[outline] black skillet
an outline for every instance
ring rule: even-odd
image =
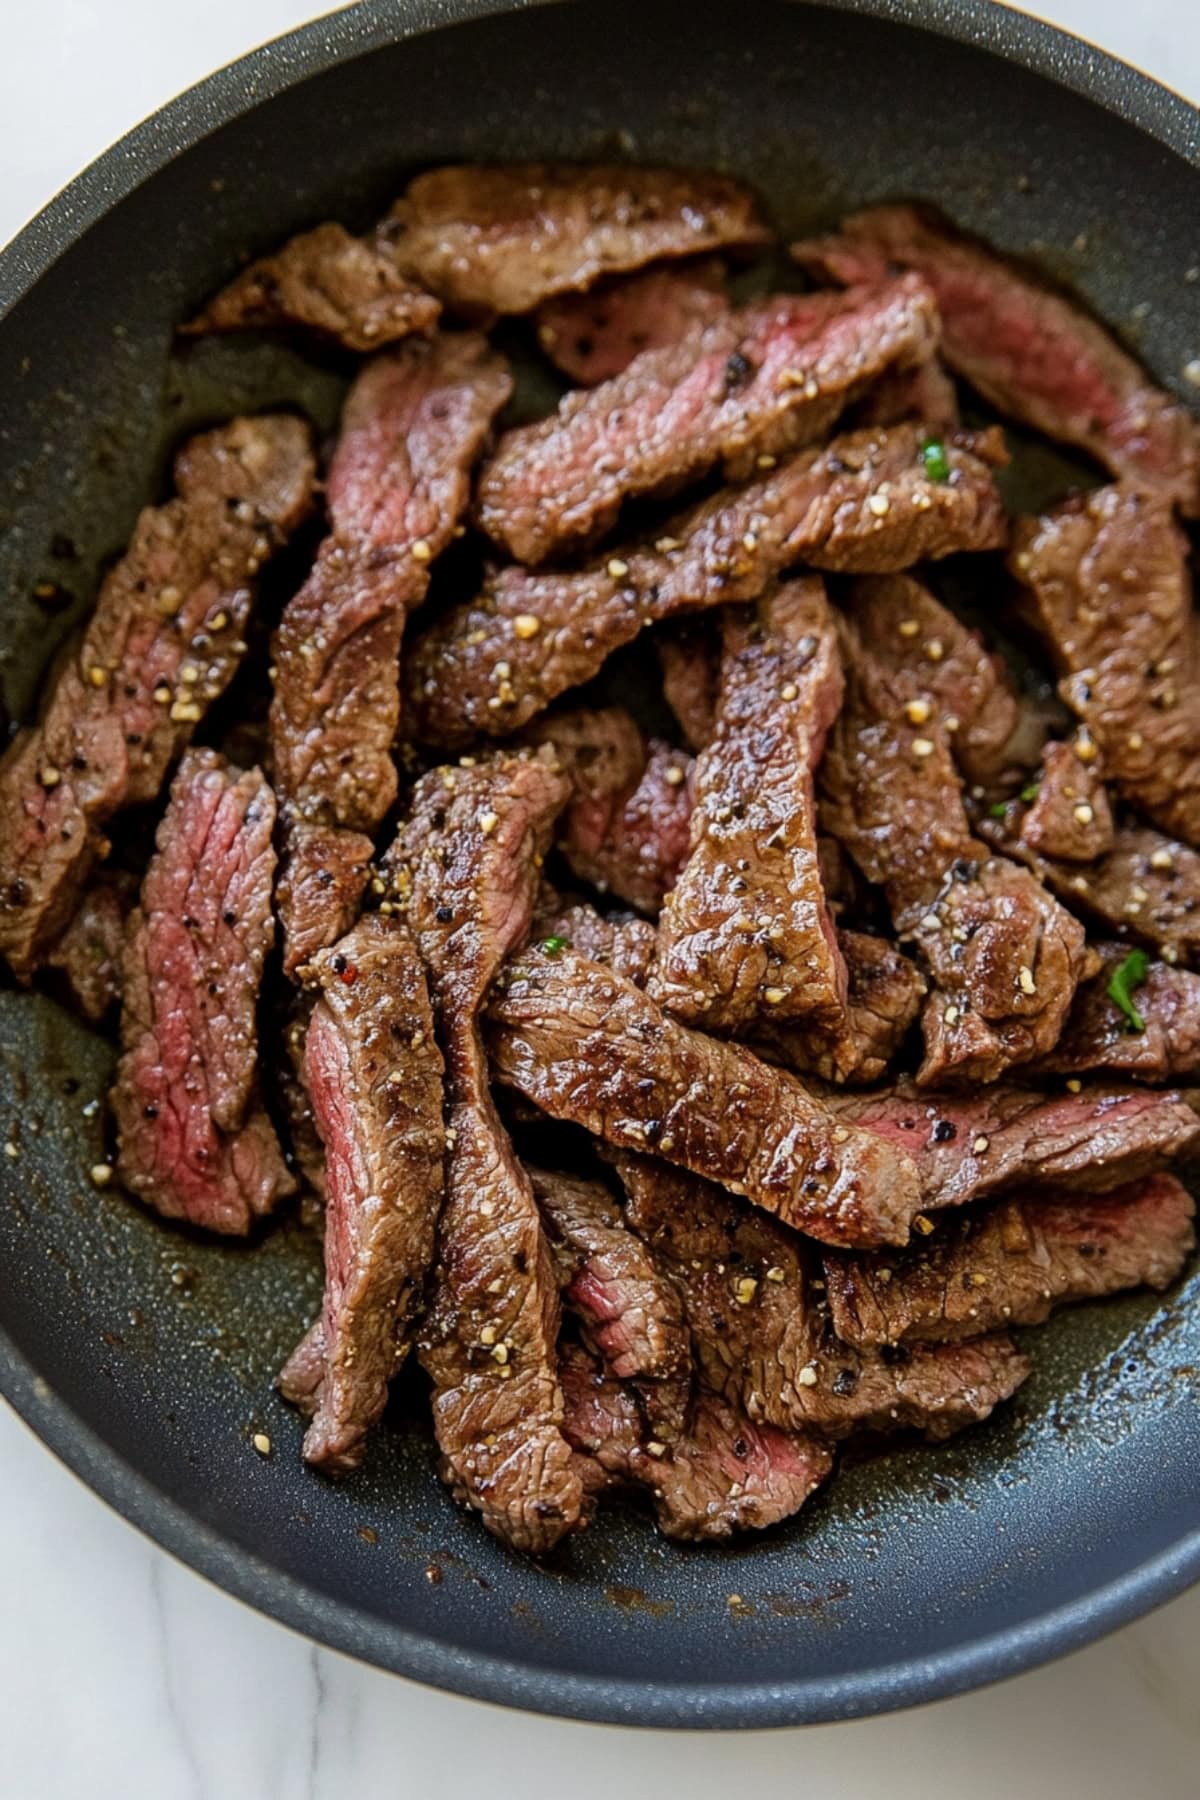
[[[553,1566],[514,1560],[453,1507],[435,1479],[426,1429],[399,1404],[359,1477],[335,1487],[301,1469],[298,1422],[274,1396],[271,1377],[315,1307],[319,1276],[302,1235],[285,1227],[254,1250],[219,1248],[159,1226],[86,1175],[101,1150],[108,1049],[45,998],[0,992],[0,1136],[19,1152],[0,1159],[0,1387],[49,1445],[124,1515],[198,1570],[281,1621],[376,1664],[464,1693],[552,1713],[651,1725],[757,1726],[863,1715],[965,1689],[1073,1648],[1176,1593],[1200,1573],[1197,1290],[1085,1309],[1036,1336],[1037,1376],[1001,1419],[941,1450],[903,1449],[849,1469],[791,1525],[722,1553],[667,1545],[633,1512],[608,1515]],[[785,231],[827,222],[849,203],[899,192],[927,195],[1002,244],[1040,254],[1134,340],[1169,387],[1199,350],[1200,181],[1195,111],[1145,78],[1025,16],[969,0],[844,0],[832,5],[655,0],[507,7],[484,0],[379,0],[311,25],[229,67],[159,113],[89,169],[0,257],[0,576],[4,598],[0,679],[9,712],[23,715],[49,651],[73,618],[34,600],[39,583],[86,602],[98,568],[161,481],[165,447],[184,429],[236,406],[299,397],[326,423],[340,391],[338,374],[267,345],[204,346],[171,363],[171,329],[246,253],[320,218],[373,219],[413,165],[471,157],[616,154],[730,167],[761,185]]]

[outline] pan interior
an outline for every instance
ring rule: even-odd
[[[648,1723],[765,1723],[872,1710],[1006,1669],[1036,1653],[1012,1638],[981,1667],[971,1648],[1071,1606],[1074,1633],[1086,1632],[1090,1597],[1179,1546],[1194,1527],[1200,1325],[1194,1280],[1163,1303],[1143,1296],[1079,1311],[1030,1336],[1036,1376],[996,1421],[939,1450],[904,1448],[852,1465],[789,1526],[721,1552],[666,1545],[634,1511],[608,1512],[556,1562],[534,1567],[506,1555],[440,1489],[417,1390],[401,1391],[360,1475],[340,1486],[306,1474],[299,1461],[300,1422],[274,1395],[273,1375],[318,1306],[320,1272],[309,1240],[287,1225],[250,1249],[216,1245],[153,1221],[86,1173],[101,1153],[110,1048],[44,997],[0,991],[0,1012],[0,1173],[0,1327],[51,1393],[135,1474],[233,1550],[222,1577],[262,1606],[381,1663],[520,1704]],[[707,0],[609,0],[481,18],[345,60],[200,138],[88,230],[12,310],[0,329],[0,582],[0,699],[10,719],[27,718],[45,661],[91,598],[103,561],[122,545],[139,505],[161,493],[168,448],[184,432],[239,408],[296,401],[329,426],[347,371],[267,342],[202,344],[174,357],[170,330],[243,256],[328,215],[363,224],[381,211],[411,167],[446,159],[612,155],[726,167],[759,184],[785,234],[824,225],[848,206],[902,193],[933,197],[964,223],[1070,277],[1176,390],[1195,350],[1193,270],[1200,262],[1197,173],[1131,126],[1012,64],[868,15],[761,1],[751,14]],[[33,591],[49,582],[66,602],[50,616]]]

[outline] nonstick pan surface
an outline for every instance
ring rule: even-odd
[[[1066,1315],[1034,1338],[1037,1375],[996,1421],[941,1449],[901,1448],[850,1467],[789,1526],[722,1551],[668,1545],[632,1510],[607,1513],[557,1561],[536,1567],[505,1554],[439,1487],[418,1394],[401,1393],[360,1475],[334,1486],[302,1469],[299,1421],[274,1395],[273,1375],[316,1308],[320,1271],[305,1235],[286,1225],[252,1249],[215,1245],[158,1224],[86,1174],[101,1152],[109,1047],[44,997],[0,990],[0,1137],[18,1150],[0,1160],[0,1387],[49,1445],[117,1509],[192,1566],[283,1623],[381,1666],[469,1695],[580,1718],[652,1725],[760,1726],[856,1716],[952,1693],[1061,1654],[1174,1594],[1200,1573],[1199,1279],[1161,1301],[1141,1296]],[[1073,280],[1177,392],[1199,348],[1200,181],[1195,111],[1142,76],[1017,13],[972,3],[717,4],[715,0],[609,0],[512,8],[462,0],[379,1],[314,24],[226,69],[162,111],[91,167],[0,258],[0,696],[11,718],[27,717],[39,675],[144,502],[160,493],[167,449],[182,432],[236,408],[299,400],[326,427],[334,417],[345,371],[263,342],[201,344],[173,361],[170,329],[246,254],[328,215],[366,224],[414,167],[449,158],[614,155],[729,167],[760,185],[785,232],[827,223],[849,204],[903,192],[934,197],[963,222]],[[49,582],[58,611],[33,597]]]

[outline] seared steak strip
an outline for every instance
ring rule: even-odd
[[[320,992],[305,1035],[305,1081],[325,1154],[325,1288],[321,1324],[323,1372],[303,1450],[306,1461],[330,1472],[347,1472],[361,1462],[369,1429],[383,1411],[389,1382],[404,1360],[412,1341],[443,1195],[442,1058],[435,1041],[425,977],[414,943],[402,922],[375,913],[314,959],[311,981]]]
[[[937,356],[911,368],[889,370],[870,390],[854,410],[854,423],[863,426],[883,426],[914,419],[928,431],[940,433],[956,429],[961,422],[957,388]]]
[[[471,466],[512,387],[507,365],[478,334],[466,333],[409,343],[368,363],[351,389],[326,487],[332,528],[307,581],[286,607],[274,641],[274,695],[270,712],[273,762],[287,836],[287,880],[281,892],[289,974],[345,928],[356,869],[364,868],[371,849],[367,840],[394,800],[398,783],[391,755],[399,719],[399,646],[407,613],[426,593],[431,562],[450,541],[467,500]],[[327,885],[331,903],[323,932],[320,911],[307,904]],[[290,833],[298,825],[326,827],[320,834]]]
[[[634,1384],[654,1435],[672,1443],[684,1429],[690,1391],[691,1351],[680,1295],[672,1281],[660,1275],[641,1240],[625,1227],[617,1201],[601,1183],[530,1167],[529,1173],[560,1274],[563,1299],[586,1325],[589,1338],[614,1378]]]
[[[911,1341],[955,1341],[1006,1325],[1040,1325],[1056,1307],[1146,1286],[1162,1291],[1176,1278],[1194,1246],[1194,1201],[1176,1177],[1161,1173],[1100,1196],[1046,1194],[1002,1201],[982,1214],[940,1220],[933,1237],[902,1252],[853,1257],[834,1252],[823,1259],[833,1327],[845,1342],[862,1347]]]
[[[529,1177],[517,1159],[491,1099],[477,1016],[494,974],[529,927],[540,863],[568,788],[549,760],[507,754],[468,769],[430,772],[415,787],[412,812],[389,862],[393,880],[409,893],[408,914],[429,972],[435,1019],[447,1066],[450,1150],[430,1312],[419,1340],[422,1362],[434,1385],[434,1426],[456,1490],[508,1544],[536,1555],[547,1550],[580,1521],[583,1497],[579,1473],[562,1432],[562,1398],[557,1376],[558,1290]]]
[[[1029,1365],[1005,1336],[992,1337],[952,1349],[920,1348],[901,1358],[852,1349],[836,1339],[825,1302],[800,1242],[783,1228],[705,1182],[642,1157],[620,1157],[619,1168],[628,1196],[627,1217],[682,1288],[701,1379],[756,1422],[840,1439],[855,1432],[917,1429],[937,1440],[986,1417],[1029,1373]]]
[[[1165,831],[1200,848],[1200,631],[1193,608],[1187,539],[1176,522],[1169,500],[1132,487],[1114,486],[1071,499],[1042,518],[1023,521],[1016,534],[1010,566],[1025,584],[1029,604],[1059,673],[1061,696],[1086,727],[1104,758],[1107,773],[1127,798]]]
[[[1153,948],[1167,964],[1184,962],[1200,968],[1200,853],[1148,827],[1120,824],[1114,830],[1112,849],[1087,866],[1037,854],[1010,829],[1007,814],[1015,811],[1010,806],[1003,821],[987,816],[976,823],[981,835],[1026,863],[1052,891],[1071,907],[1116,936],[1128,936]]]
[[[1059,740],[1046,742],[1036,792],[1023,812],[1015,813],[1022,842],[1038,854],[1074,863],[1090,863],[1112,851],[1115,840],[1112,812],[1103,778],[1103,767],[1090,735],[1084,730],[1069,742]],[[1023,804],[1019,798],[1013,807]]]
[[[126,935],[126,917],[138,886],[134,877],[100,875],[91,882],[72,920],[46,956],[46,967],[61,975],[70,994],[84,1016],[94,1025],[101,1022],[120,997],[122,953]]]
[[[656,930],[649,922],[630,913],[610,913],[603,915],[584,902],[565,903],[550,891],[541,896],[531,936],[536,940],[560,937],[580,955],[613,970],[640,988],[646,985],[655,954]]]
[[[820,576],[808,576],[774,591],[752,608],[731,609],[725,617],[717,734],[696,765],[690,853],[660,919],[658,960],[649,991],[659,1003],[688,1023],[744,1036],[761,1020],[801,1022],[817,1039],[837,1039],[846,1029],[846,973],[823,892],[817,850],[813,777],[842,698],[843,681],[833,618]]]
[[[516,730],[568,689],[592,678],[613,651],[632,641],[645,625],[685,612],[758,597],[772,578],[801,562],[842,572],[886,572],[960,551],[994,549],[1006,542],[1006,518],[988,463],[1004,459],[997,435],[963,433],[947,446],[950,480],[932,480],[922,462],[920,429],[908,425],[835,437],[827,448],[802,452],[752,484],[701,502],[640,543],[575,572],[535,572],[512,567],[493,574],[476,600],[451,608],[417,639],[410,659],[408,697],[416,738],[455,748],[481,734],[500,737]]]
[[[537,338],[544,353],[573,384],[592,387],[621,373],[641,352],[675,343],[693,327],[707,324],[729,312],[729,302],[723,287],[723,267],[718,259],[706,259],[691,263],[657,266],[612,280],[583,293],[564,294],[546,301],[537,312]]]
[[[1001,411],[1055,439],[1082,448],[1117,475],[1134,479],[1190,506],[1195,505],[1200,452],[1196,423],[1184,408],[1161,391],[1111,334],[1080,307],[975,239],[966,236],[928,209],[898,205],[870,208],[843,221],[843,236],[794,245],[791,253],[807,266],[847,284],[880,279],[896,266],[920,272],[936,296],[943,323],[943,352],[948,363]]]
[[[590,1492],[600,1493],[610,1488],[645,1487],[653,1496],[659,1527],[666,1536],[689,1541],[722,1540],[739,1530],[764,1529],[792,1515],[832,1471],[832,1453],[816,1439],[755,1424],[715,1393],[697,1395],[688,1432],[670,1446],[647,1433],[634,1393],[611,1375],[580,1345],[568,1343],[562,1347],[560,1367],[566,1410],[565,1433],[580,1455]]]
[[[180,331],[186,335],[298,326],[332,338],[351,351],[368,352],[415,333],[428,333],[435,327],[442,307],[434,297],[403,278],[385,247],[353,236],[340,224],[330,221],[290,239],[276,252],[253,261]]]
[[[60,667],[40,723],[20,735],[0,762],[0,951],[19,980],[25,980],[69,921],[103,844],[103,828],[122,808],[155,800],[170,766],[234,673],[247,647],[242,636],[256,589],[253,576],[309,511],[315,468],[308,428],[297,418],[265,414],[189,439],[175,459],[176,498],[142,513],[125,556],[107,576],[78,650]]]
[[[751,475],[762,456],[777,457],[824,436],[849,401],[889,366],[925,361],[937,344],[936,310],[920,278],[907,277],[875,289],[772,296],[690,330],[676,342],[642,353],[619,375],[591,390],[569,392],[549,418],[506,432],[480,478],[477,513],[484,530],[517,560],[533,564],[594,541],[610,529],[628,498],[675,492],[717,467],[736,480]]]
[[[275,800],[259,771],[236,772],[212,751],[192,750],[180,764],[142,889],[140,909],[130,917],[123,970],[122,1055],[112,1096],[118,1136],[118,1174],[125,1188],[164,1215],[223,1233],[243,1233],[296,1187],[258,1093],[256,1007],[263,966],[275,932],[271,910]]]
[[[969,781],[985,784],[1013,763],[1012,744],[1019,723],[1018,702],[1000,658],[988,652],[976,633],[968,629],[917,580],[906,574],[860,577],[853,585],[846,607],[872,657],[888,672],[891,685],[913,722],[939,727],[949,736],[955,762]]]
[[[720,649],[712,614],[701,617],[680,617],[652,635],[661,671],[663,696],[674,715],[687,746],[692,752],[699,752],[709,744],[715,731],[720,683]]]
[[[1056,1041],[1074,992],[1084,956],[1084,931],[1023,868],[990,854],[971,832],[945,734],[931,719],[916,719],[904,688],[847,624],[843,652],[847,675],[847,702],[832,734],[823,772],[825,826],[850,853],[868,880],[884,887],[898,934],[913,941],[935,984],[923,1016],[926,1051],[918,1081],[994,1081],[1011,1066],[1048,1052]]]
[[[549,942],[513,958],[491,992],[488,1043],[494,1073],[552,1117],[574,1121],[618,1148],[654,1148],[671,1160],[720,1182],[809,1234],[840,1244],[904,1242],[919,1200],[915,1170],[903,1154],[893,1158],[869,1133],[846,1131],[800,1083],[740,1046],[705,1037],[671,1020],[631,983],[569,948]]]
[[[742,184],[714,174],[649,167],[559,164],[451,165],[428,171],[411,182],[382,228],[398,267],[457,310],[477,314],[528,312],[555,294],[588,288],[603,275],[636,269],[658,259],[692,256],[726,248],[751,248],[770,240],[751,193]]]
[[[1060,1039],[1040,1067],[1068,1075],[1100,1070],[1153,1082],[1179,1079],[1200,1073],[1200,976],[1158,961],[1149,961],[1143,977],[1133,984],[1132,1002],[1144,1025],[1139,1032],[1109,992],[1115,973],[1128,963],[1129,950],[1127,945],[1107,944],[1101,948],[1102,965],[1098,974],[1081,985]]]
[[[801,1074],[813,1074],[832,1082],[866,1085],[882,1079],[919,1014],[928,986],[916,965],[888,940],[839,927],[836,942],[847,972],[845,1019],[841,1031],[824,1040],[805,1024],[760,1024],[755,1033],[755,1044],[763,1056]]]
[[[692,804],[688,787],[691,759],[657,739],[646,743],[633,717],[622,707],[580,708],[547,716],[532,729],[529,740],[553,745],[575,791],[561,821],[557,845],[574,875],[644,912],[656,915],[686,856]]]
[[[903,1148],[917,1163],[925,1207],[929,1210],[960,1205],[1005,1188],[1054,1186],[1101,1191],[1164,1168],[1200,1148],[1200,1121],[1181,1093],[1099,1086],[1057,1096],[1005,1086],[987,1087],[972,1095],[928,1094],[905,1082],[872,1094],[835,1096],[828,1101],[835,1114]]]

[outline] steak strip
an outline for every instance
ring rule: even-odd
[[[949,1348],[919,1348],[899,1356],[847,1347],[834,1336],[827,1306],[801,1243],[783,1228],[705,1182],[644,1157],[622,1156],[617,1161],[628,1198],[627,1217],[682,1288],[701,1379],[755,1422],[840,1439],[857,1432],[917,1429],[937,1440],[986,1417],[1029,1373],[1029,1365],[1007,1337],[996,1336]]]
[[[412,939],[399,919],[374,914],[314,960],[311,979],[319,994],[304,1037],[305,1084],[325,1154],[325,1289],[321,1325],[322,1373],[304,1449],[305,1460],[329,1472],[351,1471],[362,1460],[368,1431],[383,1411],[389,1382],[402,1364],[412,1341],[443,1195],[442,1058],[435,1041],[425,976]],[[283,1385],[298,1385],[294,1369]]]
[[[1161,1173],[1097,1197],[1045,1195],[1005,1200],[983,1214],[941,1221],[934,1236],[898,1255],[851,1257],[833,1253],[823,1260],[833,1326],[842,1340],[860,1347],[906,1342],[957,1341],[1000,1326],[1041,1324],[1056,1307],[1146,1286],[1162,1291],[1177,1277],[1195,1244],[1193,1200],[1176,1177]]]
[[[1023,868],[990,854],[971,832],[944,731],[905,699],[906,687],[869,653],[853,627],[846,624],[843,645],[848,697],[831,739],[823,771],[825,827],[847,850],[868,880],[883,886],[899,936],[913,940],[935,986],[923,1014],[925,1053],[918,1081],[994,1081],[1011,1066],[1048,1052],[1056,1041],[1074,994],[1084,958],[1084,931]]]
[[[611,528],[628,498],[676,492],[717,466],[735,480],[751,475],[761,456],[775,457],[823,437],[850,399],[890,366],[920,363],[937,347],[937,319],[931,297],[919,278],[907,277],[876,289],[771,296],[687,332],[675,342],[641,353],[621,374],[589,391],[573,390],[550,417],[506,432],[480,478],[477,513],[484,530],[514,558],[530,565],[594,541]]]
[[[384,246],[354,236],[338,223],[328,222],[288,240],[278,251],[253,261],[212,299],[197,317],[179,329],[185,335],[297,326],[331,338],[348,350],[364,353],[416,333],[432,332],[441,311],[439,301],[404,279]]]
[[[121,1057],[112,1096],[118,1139],[117,1174],[127,1190],[163,1215],[220,1232],[242,1234],[296,1187],[258,1094],[256,1006],[264,961],[272,942],[273,795],[259,771],[238,772],[209,750],[187,752],[175,777],[137,909],[130,918],[122,979]]]
[[[724,248],[750,249],[770,240],[751,192],[741,184],[716,174],[651,167],[560,164],[452,165],[428,171],[411,182],[381,230],[400,268],[461,313],[527,313],[554,294],[588,288],[603,275],[631,270],[658,259],[691,256]]]
[[[990,1087],[971,1095],[931,1094],[903,1082],[872,1094],[834,1096],[828,1101],[835,1114],[892,1142],[916,1161],[926,1209],[959,1206],[1003,1189],[1051,1186],[1083,1190],[1104,1190],[1160,1170],[1195,1153],[1200,1145],[1200,1121],[1182,1094],[1103,1085],[1057,1095],[1004,1086]]]
[[[104,852],[103,828],[122,808],[154,801],[170,768],[212,702],[223,692],[245,653],[244,633],[259,568],[308,514],[315,468],[308,428],[296,418],[264,414],[189,439],[175,458],[176,498],[141,513],[128,550],[105,580],[80,645],[55,676],[40,723],[18,736],[0,763],[0,953],[18,979],[25,982],[71,917],[95,862]]]
[[[988,464],[1005,460],[998,435],[961,433],[947,447],[951,479],[932,481],[920,456],[922,433],[913,425],[837,436],[826,448],[802,452],[755,482],[703,501],[645,540],[576,572],[535,572],[514,567],[492,574],[476,600],[450,608],[417,638],[409,665],[408,702],[417,739],[451,748],[464,746],[477,735],[509,735],[570,688],[592,678],[613,651],[632,641],[647,624],[714,605],[755,599],[774,577],[801,562],[842,572],[885,572],[956,552],[999,548],[1008,537],[1003,507]]]
[[[846,607],[872,657],[888,672],[893,687],[915,723],[938,725],[950,737],[954,762],[972,783],[989,783],[1013,763],[1013,742],[1020,720],[1017,700],[1000,657],[987,652],[980,638],[935,598],[925,585],[907,574],[898,575],[861,577],[853,583]]]
[[[674,344],[694,326],[707,324],[729,313],[729,301],[723,287],[724,266],[715,258],[690,263],[658,265],[604,283],[584,293],[566,294],[547,300],[537,311],[537,340],[546,357],[575,385],[592,386],[618,375],[644,350]]]
[[[575,791],[561,822],[557,845],[574,876],[646,913],[657,914],[686,857],[692,804],[687,782],[692,760],[658,739],[646,743],[634,719],[623,707],[585,708],[550,715],[531,730],[530,741],[552,743]]]
[[[1149,963],[1144,979],[1136,984],[1131,998],[1144,1026],[1139,1032],[1111,997],[1110,988],[1115,973],[1127,961],[1128,947],[1118,943],[1101,946],[1102,965],[1099,973],[1081,985],[1058,1044],[1041,1065],[1047,1070],[1069,1075],[1099,1070],[1152,1082],[1175,1080],[1200,1073],[1200,975],[1157,961]]]
[[[368,363],[351,388],[326,488],[332,527],[307,581],[286,607],[273,644],[275,675],[270,719],[273,761],[287,837],[286,880],[281,892],[289,974],[346,928],[371,854],[370,836],[394,801],[398,785],[391,754],[399,720],[399,651],[406,613],[426,594],[430,564],[449,542],[468,497],[470,468],[512,386],[506,365],[476,333],[413,341]],[[327,918],[318,904],[322,885],[331,891]]]
[[[1162,392],[1108,331],[1082,308],[975,239],[967,237],[930,209],[896,204],[868,209],[843,221],[843,236],[793,245],[791,253],[807,266],[846,284],[879,279],[898,266],[919,272],[935,293],[943,324],[943,353],[948,363],[1001,411],[1055,439],[1084,449],[1115,475],[1132,478],[1194,508],[1200,452],[1196,423],[1187,410]]]
[[[558,1290],[529,1177],[517,1159],[492,1101],[476,1017],[501,961],[529,929],[539,865],[568,788],[549,760],[508,754],[468,769],[426,774],[416,786],[411,817],[389,858],[389,873],[408,898],[408,915],[428,970],[436,1024],[446,1060],[450,1151],[430,1311],[419,1340],[422,1364],[433,1382],[433,1422],[453,1486],[489,1528],[515,1548],[540,1555],[581,1522],[583,1495],[580,1475],[562,1431],[563,1410],[557,1372]]]
[[[564,1344],[560,1364],[566,1411],[565,1433],[579,1453],[590,1492],[630,1486],[647,1488],[653,1496],[659,1527],[666,1536],[687,1541],[722,1540],[738,1530],[766,1528],[793,1514],[832,1471],[832,1454],[814,1438],[753,1424],[742,1412],[711,1392],[698,1394],[687,1434],[670,1446],[648,1435],[633,1393],[599,1366],[582,1345]]]
[[[801,1022],[814,1038],[835,1039],[846,1032],[847,977],[824,894],[818,860],[813,776],[842,700],[843,684],[834,621],[820,576],[809,576],[769,593],[755,608],[731,609],[725,619],[717,733],[696,764],[690,854],[662,912],[657,963],[649,990],[657,1001],[685,1022],[744,1036],[761,1020]]]
[[[1028,604],[1060,675],[1059,693],[1086,727],[1104,759],[1106,774],[1129,800],[1163,830],[1200,848],[1200,628],[1193,608],[1187,539],[1175,520],[1169,500],[1126,486],[1115,486],[1073,498],[1044,517],[1020,523],[1010,565],[1025,584]]]
[[[1114,830],[1112,849],[1087,866],[1037,854],[1014,833],[1007,816],[1017,810],[1009,806],[1002,821],[988,816],[976,821],[980,834],[1010,856],[1023,860],[1064,903],[1116,936],[1127,936],[1150,946],[1168,965],[1184,962],[1200,969],[1200,853],[1148,827],[1120,824]]]
[[[744,1047],[707,1038],[672,1021],[631,983],[564,946],[535,948],[511,960],[493,989],[488,1009],[490,1063],[496,1076],[554,1118],[571,1120],[620,1149],[653,1147],[667,1158],[721,1183],[823,1241],[847,1245],[904,1241],[919,1201],[915,1171],[906,1155],[891,1156],[870,1135],[835,1125],[827,1109],[790,1076],[764,1063]]]
[[[681,1300],[672,1281],[660,1275],[642,1242],[625,1227],[617,1201],[601,1183],[529,1167],[529,1173],[556,1260],[564,1301],[587,1326],[589,1339],[615,1379],[632,1382],[654,1435],[671,1443],[683,1432],[690,1392],[691,1352]]]

